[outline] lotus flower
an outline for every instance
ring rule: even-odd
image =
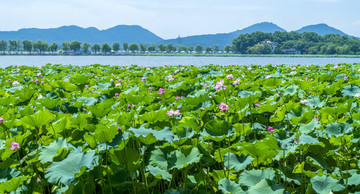
[[[262,104],[258,103],[254,103],[254,106],[260,106]]]
[[[360,93],[356,93],[354,96],[358,98],[359,96],[360,98]]]
[[[293,66],[292,71],[296,70],[296,67],[294,67]]]
[[[119,93],[115,93],[115,97],[119,97]]]
[[[338,66],[336,65],[332,68],[337,69],[338,69]]]
[[[1,116],[0,118],[0,123],[6,122],[5,121]]]
[[[309,80],[306,76],[305,80],[308,81]]]
[[[308,103],[307,99],[303,99],[305,100],[300,100],[300,104],[304,104]]]
[[[221,88],[226,89],[226,86],[224,84],[224,80],[219,80],[221,81],[217,82],[216,83],[215,89],[218,90],[223,89]]]
[[[221,103],[218,107],[220,110],[221,111],[230,109],[229,108],[229,106],[222,102]]]
[[[347,78],[345,75],[344,80],[348,80],[348,76]]]
[[[18,81],[14,81],[12,84],[13,87],[15,87],[19,85],[19,82]]]
[[[20,149],[19,143],[13,142],[11,142],[11,146],[13,146],[8,149],[12,150],[16,150]]]
[[[319,121],[319,117],[314,117],[315,122],[316,121]]]
[[[146,71],[150,71],[150,70],[149,66],[147,69],[146,67]]]
[[[182,113],[180,113],[179,110],[175,110],[175,112],[173,109],[169,109],[171,110],[167,111],[167,115],[170,116],[175,116],[173,115],[178,116]]]
[[[276,130],[270,126],[268,126],[267,131],[268,129],[268,132],[272,133]]]
[[[250,67],[247,69],[250,71],[253,69]]]
[[[37,178],[37,183],[40,183],[41,181],[41,180],[38,176]]]
[[[271,75],[268,75],[264,78],[268,79],[271,78]]]
[[[142,82],[146,82],[146,78],[144,77],[142,77],[141,80]]]
[[[158,92],[158,94],[162,94],[166,91],[165,90],[164,88],[160,88]]]
[[[43,85],[44,85],[45,82],[43,81],[42,80],[40,84]]]
[[[120,83],[116,83],[115,86],[116,87],[120,87],[122,85]]]
[[[88,84],[87,86],[86,84],[84,88],[86,89],[89,88]]]
[[[234,75],[230,74],[226,76],[229,80],[232,80],[233,78],[233,76]]]
[[[240,85],[240,79],[237,79],[231,84],[236,85]]]
[[[151,87],[147,88],[150,90],[148,91],[152,91],[152,88]]]

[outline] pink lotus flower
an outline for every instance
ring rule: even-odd
[[[174,71],[174,73],[178,73],[180,71],[178,69]]]
[[[226,69],[226,71],[229,71],[231,69]]]
[[[182,113],[180,113],[179,110],[175,110],[175,112],[173,109],[169,109],[171,110],[167,111],[167,115],[170,116],[175,116],[173,115],[178,116]]]
[[[41,81],[41,85],[44,85],[45,82],[43,81]]]
[[[230,109],[229,108],[229,106],[222,102],[221,103],[218,107],[220,110],[221,111]]]
[[[65,78],[64,81],[69,81],[69,79],[67,78]]]
[[[6,122],[5,121],[1,116],[0,118],[0,123]]]
[[[166,91],[165,90],[164,88],[160,88],[158,92],[158,94],[162,94]]]
[[[11,79],[8,79],[8,82],[11,82]]]
[[[217,91],[223,88],[224,89],[226,89],[226,86],[224,84],[224,80],[220,80],[219,82],[216,82],[216,84],[215,88]]]
[[[89,88],[88,84],[87,86],[86,84],[84,88],[86,89]]]
[[[209,85],[205,84],[204,85],[205,88],[211,87]]]
[[[118,132],[121,132],[121,128],[122,127],[118,126],[117,127]]]
[[[247,69],[250,71],[253,69],[250,67]]]
[[[16,150],[20,149],[19,143],[13,142],[11,142],[11,146],[13,146],[8,149],[12,150]]]
[[[267,131],[268,129],[268,132],[272,133],[276,130],[270,126],[268,126]]]
[[[122,85],[120,83],[116,83],[115,86],[116,87],[120,87]]]
[[[35,75],[40,76],[41,76],[41,73],[38,73]]]
[[[305,100],[300,100],[300,104],[304,104],[308,103],[307,99],[303,99]]]
[[[136,109],[135,108],[137,107],[133,104],[132,103],[132,108]]]
[[[258,103],[254,103],[254,106],[260,106],[262,104]]]
[[[114,80],[112,79],[110,79],[110,82],[114,82]]]
[[[240,85],[240,79],[237,79],[231,84],[236,85]]]
[[[360,98],[360,93],[356,93],[354,96],[358,98],[359,96]]]
[[[151,87],[147,88],[150,90],[148,91],[152,91],[152,88]]]
[[[306,76],[305,80],[308,81],[309,80]]]
[[[111,75],[112,76],[114,76],[113,72]]]
[[[180,99],[184,96],[176,96],[176,100]]]
[[[296,67],[294,67],[293,66],[292,71],[296,70]]]
[[[40,183],[41,181],[41,180],[38,176],[37,178],[37,183]]]
[[[299,138],[298,138],[294,140],[297,144],[298,143],[300,142]]]
[[[181,66],[181,70],[184,70],[186,68],[182,67]]]
[[[348,80],[348,76],[347,78],[345,75],[344,80]]]
[[[150,70],[149,66],[147,69],[146,67],[146,71],[150,71]]]
[[[315,121],[319,121],[319,117],[317,116],[315,117],[314,118]]]
[[[146,82],[146,78],[144,77],[142,77],[141,80],[142,82]]]
[[[332,68],[337,69],[338,69],[338,66],[336,65]]]
[[[119,93],[115,93],[115,97],[119,97]]]
[[[268,79],[271,78],[271,75],[268,75],[264,78]]]
[[[226,76],[228,79],[232,80],[233,79],[233,75],[231,74],[230,74]]]
[[[19,82],[18,81],[14,81],[12,84],[13,87],[15,87],[19,85]]]

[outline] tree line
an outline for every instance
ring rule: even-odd
[[[353,37],[343,36],[336,34],[329,34],[322,36],[316,33],[312,32],[297,33],[299,32],[280,32],[278,31],[273,33],[256,32],[249,34],[242,34],[238,37],[233,40],[232,45],[236,53],[249,54],[269,54],[273,53],[278,54],[287,54],[287,52],[298,52],[298,54],[317,54],[332,55],[336,54],[347,55],[360,55],[360,40]],[[274,44],[275,49],[270,48]]]
[[[43,40],[35,41],[26,40],[22,41],[16,40],[0,40],[0,50],[3,54],[7,52],[13,53],[17,53],[22,52],[43,54],[46,52],[55,53],[59,52],[67,54],[67,53],[76,54],[108,54],[112,52],[116,53],[120,52],[143,53],[148,52],[153,53],[157,52],[166,53],[217,53],[221,51],[219,45],[214,45],[214,47],[203,47],[202,45],[190,46],[168,44],[166,45],[161,43],[159,44],[152,44],[148,46],[147,44],[141,43],[140,44],[123,42],[121,46],[119,42],[114,42],[111,46],[106,42],[100,44],[90,44],[86,42],[82,43],[78,41],[70,41],[72,42],[64,41],[60,46],[56,43],[49,44]],[[230,48],[225,47],[225,52],[230,52]]]

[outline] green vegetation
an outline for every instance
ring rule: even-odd
[[[272,33],[255,32],[250,34],[242,34],[237,38],[233,40],[233,45],[236,47],[236,51],[245,54],[268,54],[272,53],[279,54],[309,54],[332,55],[336,54],[341,55],[360,55],[360,40],[355,38],[350,38],[347,36],[341,36],[337,34],[329,34],[321,36],[313,32],[306,32],[302,33],[292,32],[277,32],[279,31]],[[272,51],[270,46],[275,46]]]
[[[87,66],[48,65],[41,67],[13,66],[0,70],[0,193],[192,193],[306,193],[328,193],[332,192],[353,193],[360,191],[360,152],[359,148],[360,116],[359,100],[360,96],[359,64],[345,64],[321,66],[229,66],[225,67],[212,65],[199,67],[189,66],[140,67],[136,66],[127,67],[95,65]]]

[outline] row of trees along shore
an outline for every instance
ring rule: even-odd
[[[148,46],[142,43],[138,44],[134,43],[128,44],[130,43],[125,42],[120,45],[120,43],[116,42],[111,45],[105,42],[101,44],[94,44],[92,45],[86,42],[82,43],[78,41],[70,41],[72,42],[64,41],[60,46],[56,43],[48,44],[47,42],[40,40],[36,42],[25,40],[26,41],[12,40],[7,41],[2,39],[0,42],[0,50],[3,54],[7,53],[24,54],[24,52],[28,53],[32,53],[43,54],[48,53],[53,54],[58,52],[72,54],[96,54],[127,53],[158,53],[156,52],[165,53],[218,53],[221,51],[219,45],[214,45],[214,47],[204,47],[201,45],[197,45],[194,47],[193,45],[187,46],[181,45],[175,46],[172,44],[152,44]],[[236,52],[234,45],[233,47],[226,45],[223,50],[225,53]]]
[[[28,40],[21,41],[17,40],[0,40],[0,51],[4,54],[22,54],[26,53],[47,54],[57,53],[68,54],[94,54],[149,53],[189,53],[193,54],[214,53],[229,53],[252,54],[310,54],[333,55],[339,54],[342,55],[360,55],[360,40],[353,37],[343,36],[336,34],[329,34],[321,36],[313,32],[306,32],[302,33],[292,32],[277,32],[271,33],[256,32],[249,34],[243,34],[233,40],[231,45],[227,45],[221,50],[218,44],[213,47],[205,47],[201,45],[191,46],[167,44],[152,44],[150,45],[123,42],[121,46],[117,41],[111,45],[105,42],[101,44],[96,44],[82,43],[78,41],[64,41],[60,46],[56,43],[49,44],[41,40],[35,42]]]

